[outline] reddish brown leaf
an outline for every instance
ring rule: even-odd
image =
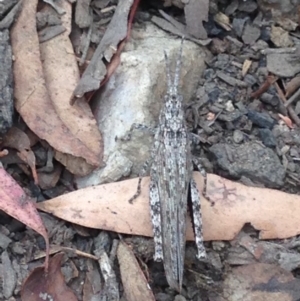
[[[18,184],[14,180],[4,169],[0,167],[0,209],[16,219],[23,223],[27,226],[31,228],[43,236],[46,242],[46,253],[45,266],[47,270],[48,265],[49,253],[49,243],[48,236],[47,232],[39,215],[36,209],[34,202],[29,198]]]
[[[39,301],[43,300],[64,301],[76,301],[78,300],[72,290],[66,286],[64,277],[61,271],[61,261],[63,257],[63,253],[59,253],[49,260],[49,268],[48,272],[45,272],[44,268],[40,267],[34,269],[24,282],[21,293],[22,301]]]

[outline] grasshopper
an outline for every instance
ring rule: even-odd
[[[163,261],[167,280],[170,287],[180,292],[182,287],[186,239],[186,229],[188,197],[190,191],[193,212],[192,216],[194,227],[196,245],[198,250],[197,258],[206,258],[206,252],[203,244],[202,221],[200,203],[200,195],[193,177],[193,161],[191,151],[191,136],[187,129],[183,106],[183,98],[178,91],[182,59],[183,38],[176,63],[174,78],[171,76],[169,59],[165,51],[165,57],[167,76],[167,92],[164,98],[164,104],[160,113],[158,126],[154,129],[154,144],[152,148],[150,160],[145,163],[141,172],[136,193],[130,200],[132,202],[140,193],[142,176],[146,174],[150,165],[150,207],[154,238],[155,248],[154,261]],[[131,131],[138,128],[147,129],[142,125],[134,124],[131,128]],[[205,176],[204,169],[200,167],[201,173]]]

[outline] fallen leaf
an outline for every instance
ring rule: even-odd
[[[280,119],[284,121],[287,126],[291,129],[295,128],[294,127],[292,122],[290,118],[279,113],[278,112],[278,117],[279,115]]]
[[[44,226],[39,214],[36,209],[34,202],[29,198],[18,184],[14,180],[4,169],[0,167],[0,209],[4,211],[4,212],[18,220],[37,232],[44,237],[46,244],[46,251],[45,268],[48,269],[49,249],[49,241],[47,232]]]
[[[97,156],[102,161],[102,155],[103,145],[101,135],[99,131],[97,123],[90,108],[89,104],[84,101],[79,101],[72,105],[70,104],[70,100],[79,81],[80,76],[75,54],[69,36],[71,31],[72,11],[72,4],[66,1],[63,1],[61,7],[65,10],[65,14],[61,16],[62,25],[66,28],[65,32],[46,42],[40,44],[41,59],[42,61],[46,84],[49,94],[56,111],[56,113],[59,117],[72,133],[73,136],[78,138],[89,150],[93,154]],[[91,172],[93,168],[84,160],[79,160],[75,157],[56,153],[55,158],[65,165],[70,172],[77,175],[85,175]],[[43,12],[50,11],[50,6],[43,8]],[[86,154],[82,153],[80,157],[84,158]]]
[[[186,31],[193,36],[198,39],[207,39],[207,33],[203,25],[203,21],[208,21],[209,1],[210,0],[189,0],[191,1],[187,1],[184,10],[186,22]]]
[[[300,209],[298,205],[300,201],[300,196],[266,188],[248,187],[242,184],[225,179],[216,175],[208,174],[206,195],[210,200],[201,195],[201,201],[203,221],[204,239],[208,241],[213,240],[232,240],[239,232],[245,224],[249,223],[259,231],[261,239],[289,238],[300,234],[300,225],[299,221]],[[135,194],[138,179],[133,179],[81,189],[37,204],[38,208],[70,222],[87,227],[106,230],[134,235],[152,236],[152,230],[149,207],[149,178],[143,178],[141,195],[131,204],[127,201]],[[200,192],[203,187],[203,179],[199,173],[195,171],[194,176]],[[187,230],[187,240],[195,240],[190,220],[188,221]]]
[[[286,84],[285,91],[285,97],[287,98],[291,96],[295,91],[299,89],[300,85],[300,76],[297,76],[295,77],[290,81]]]
[[[276,265],[260,263],[255,263],[235,268],[227,275],[224,281],[222,297],[220,301],[256,301],[260,300],[267,301],[294,301],[299,300],[300,295],[299,292],[299,279],[295,279],[291,273],[281,268]]]
[[[74,130],[69,128],[60,118],[47,90],[45,78],[40,54],[38,37],[36,29],[36,16],[37,0],[24,0],[22,10],[17,21],[13,27],[11,35],[12,47],[15,58],[13,70],[14,74],[15,88],[15,107],[31,130],[41,139],[45,140],[56,150],[61,153],[65,154],[69,157],[73,156],[86,162],[94,168],[100,166],[102,162],[101,151],[101,145],[99,140],[84,144],[79,138]],[[57,76],[57,81],[62,81],[62,76],[67,78],[68,74]],[[65,57],[73,57],[72,53],[68,53],[65,48]],[[61,65],[59,70],[67,67]],[[79,125],[81,126],[83,121],[81,122],[79,117]],[[96,150],[95,146],[98,143],[99,145]],[[75,131],[79,128],[76,126]]]
[[[65,282],[64,277],[61,271],[61,261],[63,257],[64,253],[59,253],[49,260],[49,269],[47,273],[42,267],[36,268],[32,271],[23,284],[21,295],[22,301],[39,301],[43,300],[64,301],[76,301],[78,300],[72,290],[66,286]]]
[[[117,254],[120,267],[120,271],[125,294],[127,301],[151,300],[155,301],[155,298],[143,273],[132,251],[124,242],[120,242],[118,246]]]
[[[242,71],[242,76],[244,77],[247,73],[250,67],[251,67],[252,61],[247,59],[246,59],[243,64]]]

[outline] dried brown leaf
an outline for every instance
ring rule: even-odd
[[[36,168],[36,161],[35,154],[30,150],[23,150],[17,153],[18,157],[22,160],[27,164],[28,164],[32,172],[32,174],[35,184],[38,185],[38,178]]]
[[[124,242],[120,242],[118,246],[117,254],[120,267],[120,271],[123,285],[127,301],[134,301],[147,300],[151,301],[151,300],[155,301],[155,298],[143,273],[132,251]]]
[[[229,273],[227,275],[223,285],[223,292],[220,301],[230,301],[234,300],[247,301],[257,300],[270,301],[289,301],[298,300],[300,296],[298,286],[299,288],[299,279],[295,279],[291,273],[281,268],[276,265],[260,263],[255,263],[235,268]]]
[[[59,117],[72,133],[76,137],[94,154],[98,156],[99,160],[102,160],[102,155],[103,145],[101,135],[99,131],[97,123],[92,113],[89,105],[84,101],[77,102],[72,106],[69,101],[78,83],[80,76],[75,54],[69,36],[71,31],[72,11],[72,4],[64,0],[61,7],[67,12],[61,17],[62,25],[67,29],[64,33],[40,45],[41,56],[46,83],[50,97],[55,108],[56,112]],[[69,171],[77,175],[85,175],[91,172],[93,167],[84,160],[79,160],[73,156],[68,156],[55,152],[55,158],[65,165]],[[50,7],[45,7],[43,11],[49,11]],[[84,153],[79,157],[84,158]]]
[[[36,16],[37,0],[24,0],[22,10],[19,17],[12,30],[12,46],[15,58],[14,67],[15,93],[15,104],[16,108],[26,123],[33,132],[42,139],[47,141],[53,148],[59,152],[84,160],[93,168],[98,167],[102,162],[101,149],[99,140],[86,142],[81,141],[76,132],[82,123],[78,117],[79,124],[73,129],[70,124],[66,124],[58,115],[58,108],[54,106],[47,90],[43,67],[41,61],[38,38],[36,30]],[[62,77],[68,79],[68,72],[55,77],[57,82],[62,81]],[[68,53],[65,47],[64,52],[65,57],[73,57],[72,52]],[[67,95],[63,93],[58,97],[61,99]],[[59,70],[66,68],[68,69],[65,65],[61,65]],[[56,48],[61,48],[57,43]],[[98,143],[98,148],[94,147]]]
[[[201,197],[203,217],[204,240],[232,240],[245,223],[251,223],[260,233],[260,238],[265,239],[285,238],[300,235],[300,226],[299,222],[300,210],[299,204],[300,196],[270,189],[250,187],[208,173],[207,184],[207,195],[210,201],[203,196]],[[152,236],[152,230],[149,209],[149,178],[144,178],[142,182],[142,192],[132,206],[128,201],[136,191],[137,179],[132,179],[120,182],[101,185],[80,190],[37,204],[38,208],[70,222],[87,227],[101,229],[134,235]],[[195,171],[194,175],[200,191],[203,187],[203,179],[199,173]],[[190,220],[187,227],[187,240],[195,240]],[[215,205],[211,206],[212,201]]]
[[[22,288],[21,295],[22,301],[39,301],[44,300],[67,301],[76,301],[78,300],[72,290],[66,286],[64,277],[61,271],[61,261],[64,253],[59,253],[49,260],[49,270],[47,273],[41,266],[33,270],[25,281]]]
[[[14,127],[12,127],[5,135],[3,138],[2,146],[11,148],[21,151],[25,149],[29,150],[30,148],[30,141],[27,135],[23,131],[18,128]]]

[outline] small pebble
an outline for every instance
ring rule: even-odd
[[[225,248],[226,244],[222,241],[212,241],[212,248],[216,251],[220,251]]]
[[[288,145],[286,145],[282,147],[281,150],[280,149],[282,155],[284,155],[290,150],[290,146]]]
[[[235,130],[233,133],[233,141],[238,144],[242,142],[244,140],[244,136],[243,132],[239,130]]]
[[[174,299],[174,301],[186,301],[186,298],[184,296],[180,295],[176,295]]]
[[[250,85],[248,86],[252,86],[257,83],[257,79],[252,75],[250,74],[246,74],[244,78],[244,81]]]
[[[165,293],[159,292],[161,293],[157,293],[155,296],[157,301],[172,301],[173,299],[171,295]]]
[[[294,162],[289,162],[287,166],[287,169],[292,172],[295,172],[296,170],[296,166]]]
[[[225,110],[228,112],[233,112],[235,109],[233,105],[231,100],[230,100],[226,102],[225,105]]]
[[[277,143],[276,144],[276,140],[271,130],[267,129],[260,129],[259,132],[260,137],[264,145],[268,147],[275,147]]]
[[[290,155],[293,157],[299,158],[299,153],[297,147],[293,146],[292,146],[290,150]]]

